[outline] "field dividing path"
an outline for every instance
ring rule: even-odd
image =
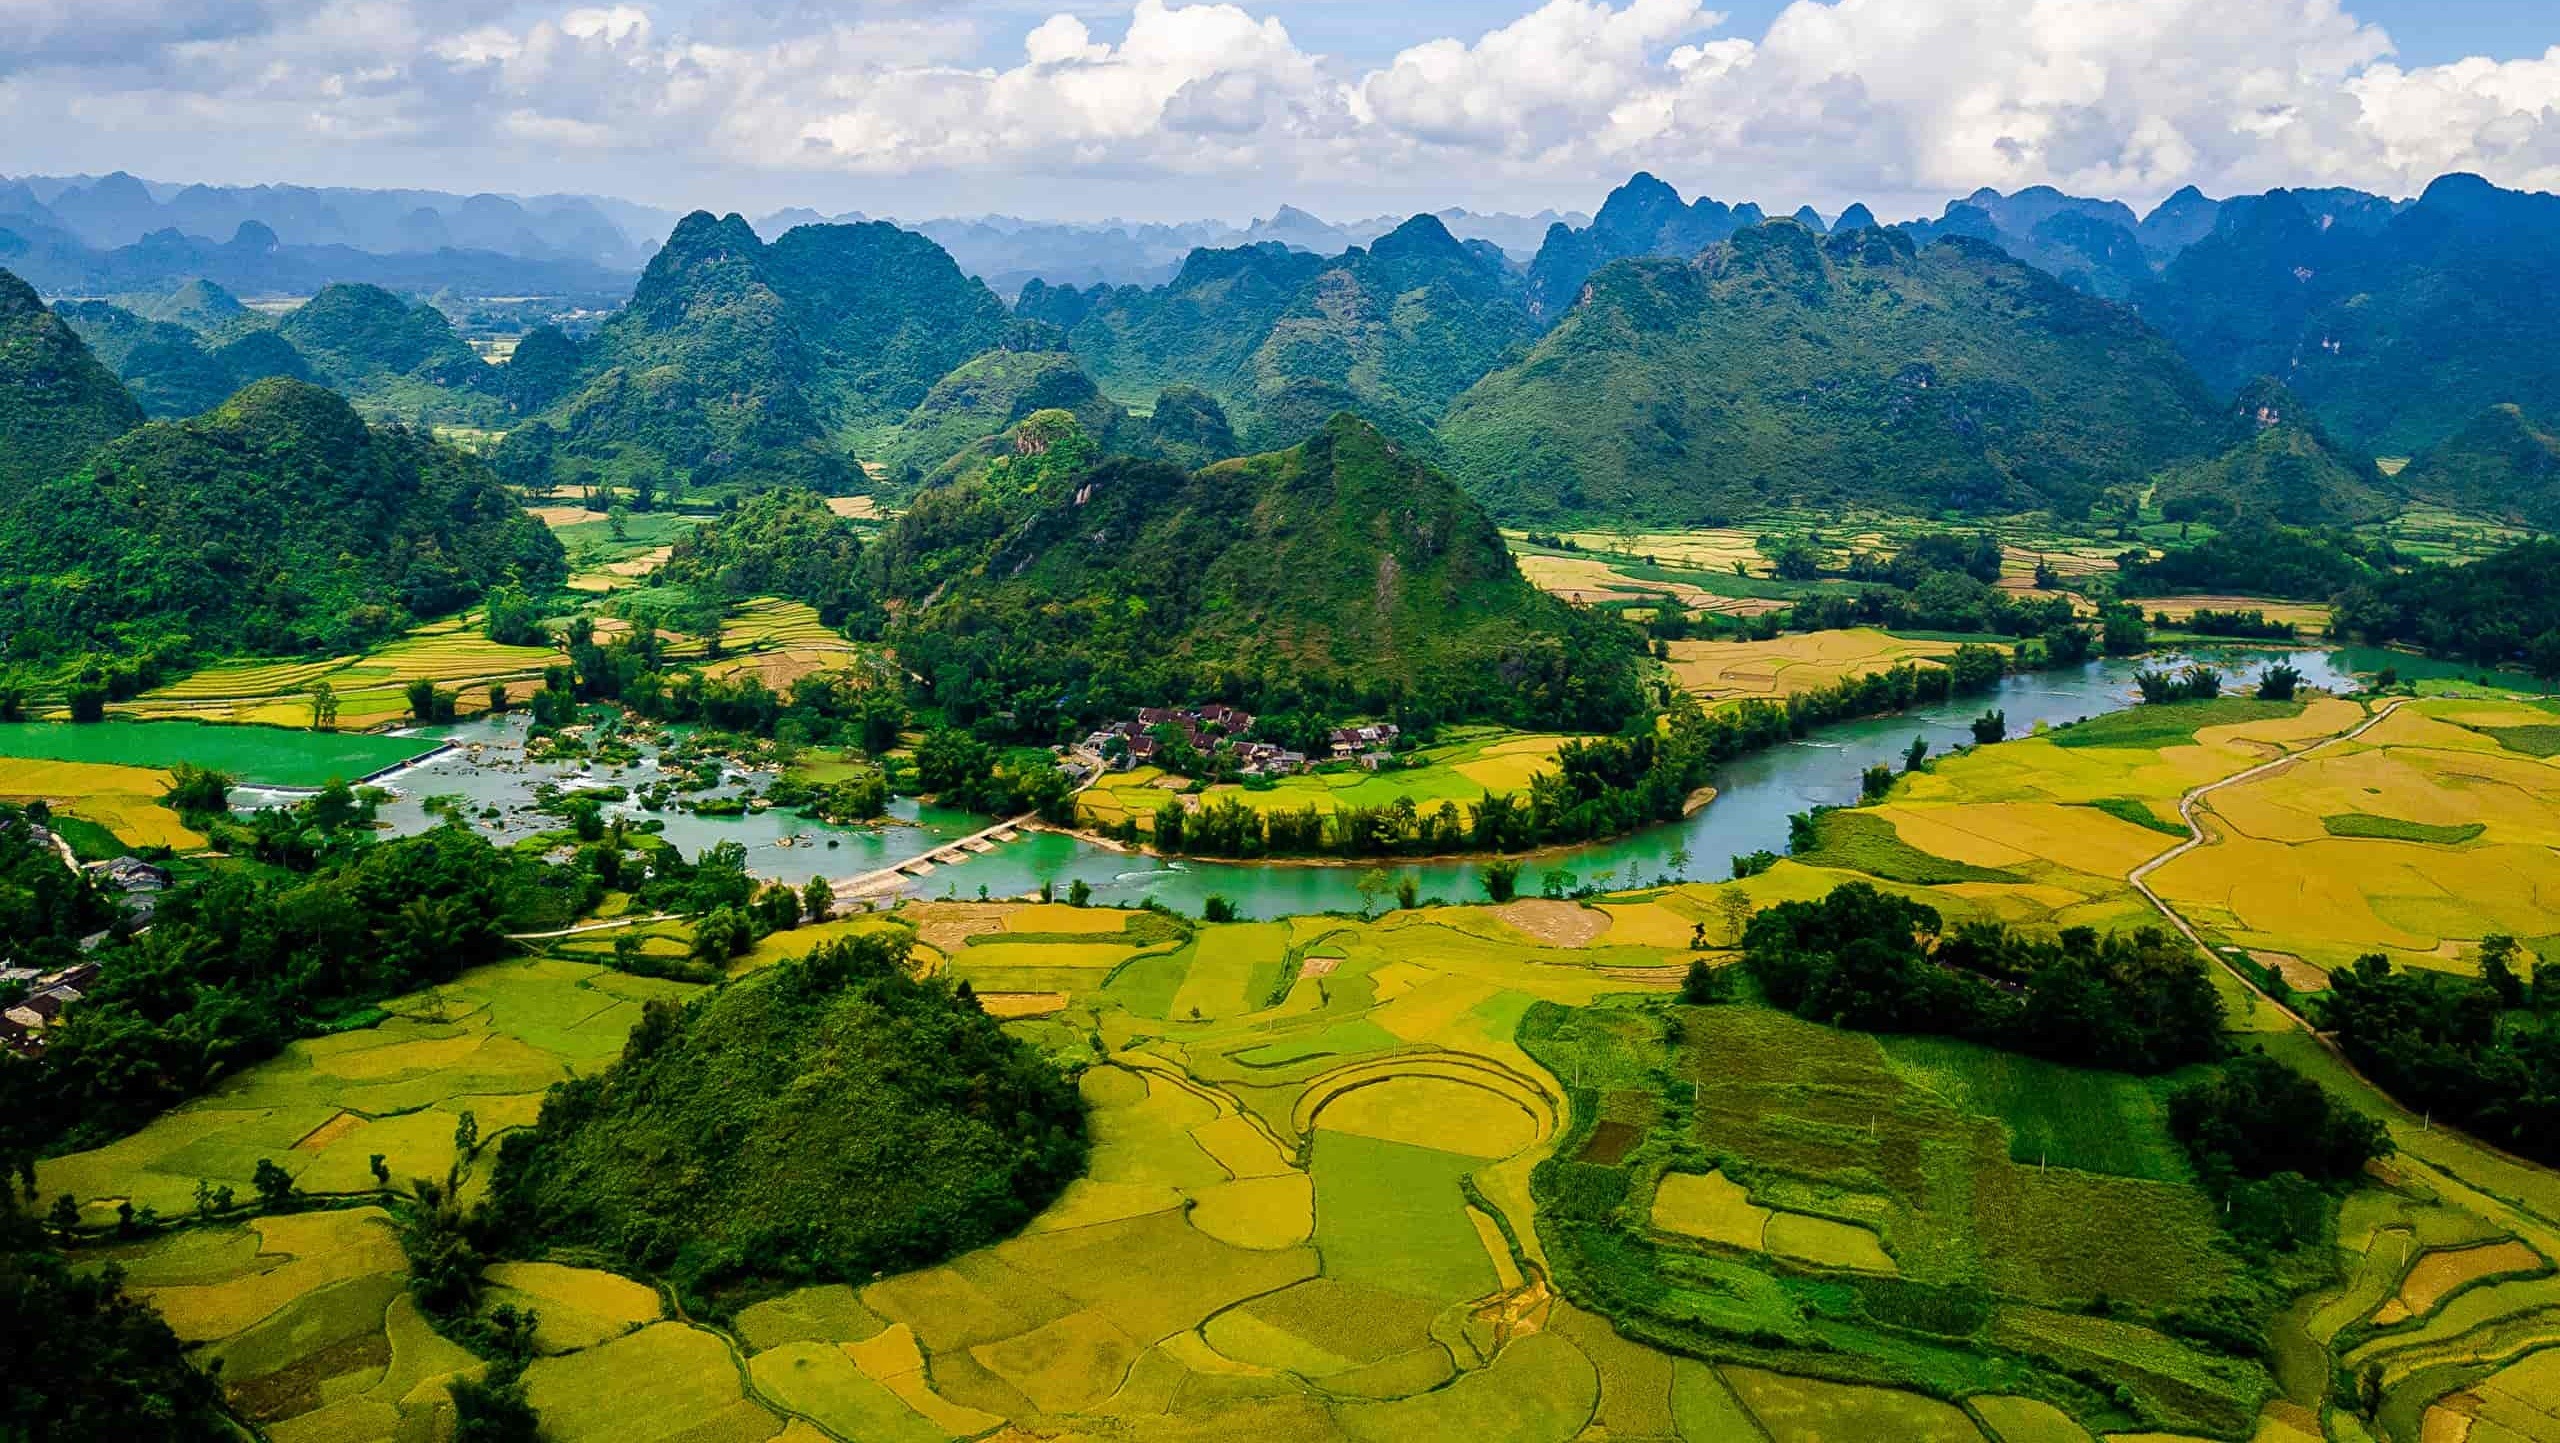
[[[2354,741],[2395,713],[2409,698],[2394,698],[2348,731],[2189,791],[2179,801],[2179,816],[2192,833],[2185,842],[2129,871],[2125,879],[2200,950],[2238,977],[2250,990],[2315,1036],[2319,1033],[2305,1017],[2271,995],[2207,943],[2195,927],[2152,889],[2147,879],[2159,869],[2207,844],[2210,840],[2199,818],[2205,802],[2212,793],[2281,771],[2324,749]]]

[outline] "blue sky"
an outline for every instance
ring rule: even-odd
[[[2147,205],[2186,183],[2220,195],[2284,185],[2347,185],[2407,196],[2447,170],[2475,170],[2504,185],[2560,191],[2560,5],[2509,0],[1800,0],[1273,0],[366,0],[357,24],[342,0],[0,0],[0,166],[15,172],[131,171],[161,179],[598,192],[676,207],[1174,219],[1263,215],[1285,200],[1340,217],[1439,208],[1586,209],[1635,169],[1651,169],[1687,192],[1833,211],[1855,199],[1891,216],[1935,212],[1948,196],[2044,183]]]

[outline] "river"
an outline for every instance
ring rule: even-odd
[[[1992,693],[1824,728],[1813,736],[1728,763],[1710,780],[1718,796],[1693,816],[1613,840],[1541,855],[1524,867],[1523,890],[1535,891],[1541,874],[1553,868],[1605,887],[1629,887],[1660,878],[1724,880],[1736,854],[1785,850],[1790,814],[1855,801],[1866,768],[1898,761],[1916,735],[1938,756],[1971,742],[1970,722],[1988,709],[2004,710],[2011,735],[2121,710],[2136,703],[2132,677],[2141,666],[2182,666],[2191,658],[2154,656],[2009,677]],[[924,897],[1010,897],[1084,880],[1100,904],[1133,904],[1147,897],[1192,916],[1215,894],[1255,919],[1361,908],[1358,879],[1372,864],[1234,863],[1132,856],[1057,833],[1025,832],[1020,840],[908,882],[906,892]],[[891,868],[984,828],[984,818],[900,799],[887,823],[866,827],[833,826],[774,811],[729,818],[615,806],[607,812],[663,822],[665,839],[690,856],[719,841],[742,843],[753,873],[798,884],[813,876],[841,879]],[[495,807],[498,816],[475,820],[483,833],[504,842],[560,825],[530,808],[536,784],[640,786],[657,775],[654,756],[627,768],[525,761],[523,716],[512,716],[424,730],[458,747],[388,779],[382,818],[394,831],[408,834],[436,824],[425,803],[438,795],[463,798],[471,814]],[[2284,660],[2303,672],[2308,686],[2348,691],[2355,683],[2330,653],[2215,650],[2206,655],[2243,695],[2265,665]],[[1480,900],[1479,865],[1471,860],[1380,864],[1391,882],[1410,877],[1424,898]],[[714,795],[733,794],[764,779],[740,775]],[[257,806],[264,798],[243,790],[238,803]]]

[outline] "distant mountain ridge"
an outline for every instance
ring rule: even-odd
[[[1589,278],[1586,296],[1516,362],[1492,373],[1455,402],[1439,430],[1452,470],[1506,518],[1636,517],[1676,525],[1746,515],[1769,506],[1853,500],[1939,510],[2079,508],[2109,485],[2135,484],[2162,464],[2206,453],[2221,406],[2166,342],[2125,309],[2075,290],[1978,239],[1957,235],[1921,247],[1900,230],[1860,229],[1819,237],[1790,220],[1747,227],[1692,259],[1638,258],[1614,262]]]

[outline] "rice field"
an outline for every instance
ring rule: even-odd
[[[1550,769],[1562,735],[1493,732],[1426,748],[1417,753],[1425,765],[1372,773],[1355,767],[1281,778],[1266,789],[1221,784],[1192,795],[1195,806],[1232,799],[1261,811],[1296,811],[1311,806],[1324,813],[1351,807],[1383,807],[1408,799],[1422,812],[1435,811],[1442,802],[1456,803],[1463,814],[1486,792],[1524,794],[1535,774]],[[1151,832],[1153,814],[1168,800],[1188,792],[1189,781],[1150,766],[1107,775],[1080,798],[1084,818],[1091,825],[1111,827],[1135,817],[1142,832]]]
[[[287,787],[318,787],[331,780],[355,780],[435,750],[436,742],[347,732],[288,731],[269,727],[238,727],[177,721],[153,722],[113,719],[96,723],[0,723],[0,758],[71,765],[99,771],[36,770],[19,774],[30,790],[88,785],[117,789],[105,795],[127,795],[146,784],[138,776],[110,774],[145,770],[158,773],[184,762],[221,771],[250,783]]]
[[[170,780],[167,772],[156,768],[0,756],[0,800],[21,804],[42,799],[59,816],[73,817],[106,828],[120,844],[133,847],[165,846],[179,851],[203,847],[206,838],[187,829],[182,820],[160,802]]]
[[[1778,699],[1902,664],[1942,659],[1954,649],[1948,643],[1900,638],[1869,628],[1790,634],[1770,641],[1683,641],[1669,643],[1669,667],[1678,685],[1703,701]]]
[[[2461,1424],[2473,1438],[2528,1437],[2549,1381],[2534,1349],[2560,1344],[2560,1183],[2391,1114],[2400,1154],[2340,1219],[2341,1272],[2279,1319],[2271,1364],[2214,1353],[2161,1322],[2208,1307],[2248,1277],[2167,1131],[2163,1083],[2078,1071],[1947,1041],[1845,1035],[1747,1005],[1695,1010],[1675,1042],[1655,1011],[1697,952],[1727,942],[1735,908],[1819,895],[1849,873],[1787,860],[1752,878],[1603,898],[1214,926],[1069,905],[933,903],[768,939],[774,957],[844,928],[913,925],[941,969],[1049,1052],[1079,1062],[1095,1148],[1087,1174],[1017,1237],[918,1272],[795,1289],[725,1318],[670,1319],[653,1287],[556,1257],[493,1267],[491,1293],[542,1315],[529,1386],[553,1438],[934,1439],[1004,1433],[1158,1439],[1790,1439],[2306,1438],[2341,1364],[2381,1366],[2390,1438]],[[548,1083],[611,1060],[645,999],[689,992],[560,957],[505,964],[395,1004],[378,1028],[304,1043],[111,1147],[40,1164],[39,1192],[70,1192],[98,1222],[123,1198],[184,1214],[200,1180],[245,1187],[262,1156],[362,1216],[375,1152],[401,1177],[441,1175],[465,1107],[487,1137],[530,1120]],[[1883,884],[1962,920],[2136,926],[2150,915],[2121,874],[2177,840],[2097,803],[2130,801],[2163,819],[2189,789],[2314,745],[2365,717],[2357,703],[2321,700],[2299,708],[2227,708],[2084,737],[2020,739],[1942,761],[1864,813],[1903,849],[2001,879]],[[395,1255],[353,1222],[297,1238],[285,1220],[188,1229],[120,1252],[277,1440],[435,1435],[440,1388],[469,1358],[422,1352]],[[2499,738],[2530,720],[2511,703],[2428,700],[2352,747],[2215,795],[2208,823],[2232,845],[2400,849],[2459,856],[2544,835],[2547,760]],[[2351,812],[2445,826],[2456,798],[2484,832],[2460,847],[2335,834],[2323,819]],[[1599,1187],[1629,1250],[1596,1256],[1560,1218],[1561,1188]],[[2300,1033],[2266,1031],[2264,1044],[2334,1087],[2371,1097]],[[1446,774],[1531,757],[1488,737]],[[1677,1323],[1679,1357],[1638,1341]],[[650,947],[682,948],[682,926],[655,924]],[[2235,1002],[2236,1027],[2275,1026]]]

